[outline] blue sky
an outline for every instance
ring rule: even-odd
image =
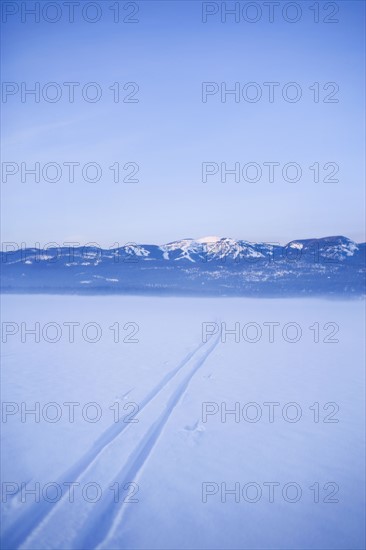
[[[35,182],[30,176],[22,183],[18,174],[2,183],[2,241],[34,243],[95,242],[103,246],[128,242],[161,243],[181,238],[215,235],[258,241],[283,242],[298,238],[343,234],[358,241],[364,240],[364,59],[363,54],[364,2],[339,2],[339,24],[314,23],[309,8],[315,2],[300,2],[304,13],[299,23],[287,23],[280,15],[270,24],[265,16],[256,23],[221,21],[218,13],[203,24],[201,20],[202,2],[139,2],[138,24],[113,23],[108,8],[114,2],[102,1],[103,15],[99,23],[86,23],[77,13],[74,24],[67,21],[65,13],[59,22],[22,23],[18,14],[3,24],[3,81],[28,84],[55,82],[98,82],[104,94],[98,103],[87,103],[77,91],[75,103],[68,103],[65,86],[59,103],[21,101],[18,93],[3,103],[3,162],[33,163],[97,162],[104,172],[101,181],[89,184],[79,175],[74,183],[68,181],[66,167],[60,182]],[[218,175],[203,183],[201,177],[202,161],[220,163],[279,162],[281,167],[288,162],[298,162],[304,174],[297,184],[281,180],[269,183],[265,173],[257,183],[235,182],[232,177],[222,184]],[[264,82],[298,83],[304,94],[298,103],[285,102],[278,93],[273,104],[264,99],[256,103],[220,101],[218,94],[201,103],[202,82],[226,82],[228,89],[236,83],[257,82],[265,92]],[[139,103],[114,103],[109,86],[115,82],[137,82]],[[339,103],[314,103],[309,87],[314,83],[337,82]],[[114,183],[109,165],[134,162],[139,164],[138,183]],[[314,182],[310,166],[316,163],[336,162],[339,166],[338,183]]]

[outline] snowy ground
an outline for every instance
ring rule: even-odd
[[[364,549],[363,491],[364,475],[364,301],[149,298],[137,297],[3,296],[2,395],[3,405],[2,430],[2,484],[3,548],[46,549],[160,549]],[[233,330],[236,322],[241,336],[216,332],[219,326]],[[39,336],[25,332],[39,322]],[[75,322],[73,339],[70,324]],[[205,334],[201,324],[208,322]]]

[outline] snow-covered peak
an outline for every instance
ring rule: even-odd
[[[290,248],[296,249],[298,250],[302,250],[304,248],[304,244],[300,242],[296,241],[293,241],[288,244],[289,249]]]
[[[142,256],[144,257],[149,256],[150,252],[141,246],[134,243],[130,243],[126,245],[123,248],[126,253],[127,254],[135,256]]]
[[[173,254],[178,251],[179,255],[174,257],[175,260],[183,259],[187,259],[193,262],[195,261],[191,256],[191,254],[199,253],[202,245],[198,243],[193,239],[185,239],[173,242],[160,246],[160,248],[163,252],[163,257],[168,260],[172,257],[168,254]]]
[[[196,242],[204,244],[209,244],[217,242],[221,240],[221,238],[216,236],[206,236],[208,237],[203,237],[196,239]]]
[[[217,260],[227,258],[235,259],[246,258],[258,258],[263,257],[263,252],[256,249],[255,243],[251,243],[244,241],[240,241],[230,238],[222,238],[215,236],[209,236],[196,239],[186,239],[172,242],[159,247],[163,252],[164,259],[169,260],[181,260],[185,259],[192,262]]]

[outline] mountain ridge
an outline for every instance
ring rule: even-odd
[[[366,243],[357,243],[346,237],[339,235],[328,237],[292,240],[284,246],[277,243],[253,242],[222,237],[189,238],[160,245],[129,243],[109,249],[92,246],[29,248],[1,252],[2,280],[1,292],[36,292],[147,293],[171,293],[175,294],[255,296],[260,295],[365,294],[365,271]]]

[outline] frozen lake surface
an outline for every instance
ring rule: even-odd
[[[227,549],[364,549],[364,302],[311,299],[214,299],[95,296],[7,295],[2,297],[3,325],[2,390],[3,410],[2,427],[3,537],[5,549]]]

